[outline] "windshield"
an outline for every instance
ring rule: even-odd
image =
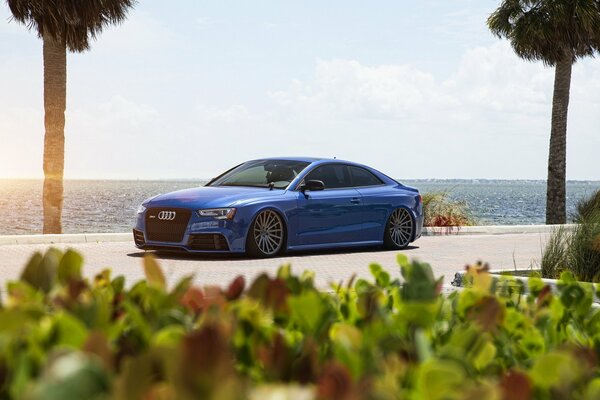
[[[278,189],[285,189],[299,173],[311,163],[306,162],[287,160],[258,160],[244,163],[238,166],[209,182],[207,186],[239,186],[262,187],[272,187]]]

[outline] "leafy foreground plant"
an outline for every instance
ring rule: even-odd
[[[403,282],[393,278],[377,264],[369,266],[374,280],[354,279],[343,285],[333,285],[331,293],[316,290],[311,273],[293,275],[288,265],[280,268],[276,277],[260,274],[247,289],[241,276],[224,289],[195,287],[187,277],[168,290],[165,278],[153,257],[143,260],[147,279],[127,288],[123,277],[112,278],[106,270],[89,282],[81,276],[82,258],[77,252],[50,250],[44,255],[35,254],[24,270],[21,280],[7,284],[6,298],[0,312],[0,397],[24,399],[335,399],[455,399],[600,398],[598,359],[600,348],[600,313],[592,307],[593,285],[577,283],[570,274],[564,274],[556,295],[540,279],[529,278],[530,295],[522,296],[522,286],[505,277],[496,282],[481,266],[468,267],[467,277],[472,287],[448,296],[440,295],[442,279],[435,279],[429,265],[398,256]]]
[[[424,226],[433,227],[448,227],[469,226],[474,225],[474,220],[469,211],[466,203],[452,200],[449,197],[449,191],[443,191],[441,192],[432,192],[423,194],[424,220]]]

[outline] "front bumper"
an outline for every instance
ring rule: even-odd
[[[223,234],[217,233],[212,233],[190,234],[187,241],[178,243],[157,241],[146,241],[144,233],[143,232],[133,228],[133,234],[136,247],[146,250],[179,250],[189,252],[212,252],[231,253],[229,243]]]
[[[192,212],[181,239],[177,241],[159,240],[153,239],[146,227],[147,221],[146,214],[153,209],[149,209],[142,213],[137,215],[133,235],[136,247],[146,250],[158,250],[181,251],[193,253],[243,253],[245,250],[245,235],[246,231],[244,224],[230,220],[216,220],[212,218],[201,217],[194,211]],[[155,231],[153,236],[157,236]]]

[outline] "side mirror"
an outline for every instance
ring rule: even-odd
[[[323,181],[319,180],[309,180],[305,182],[305,184],[300,187],[300,191],[304,192],[305,191],[317,191],[324,190],[325,188]]]

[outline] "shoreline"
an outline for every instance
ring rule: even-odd
[[[0,245],[20,245],[43,244],[80,243],[121,242],[126,242],[133,241],[133,237],[131,232],[123,232],[121,233],[94,233],[72,234],[40,234],[18,235],[0,235]],[[474,235],[498,235],[513,234],[536,233],[550,233],[560,225],[484,225],[480,226],[444,227],[423,227],[422,236]],[[574,224],[561,225],[571,229]]]

